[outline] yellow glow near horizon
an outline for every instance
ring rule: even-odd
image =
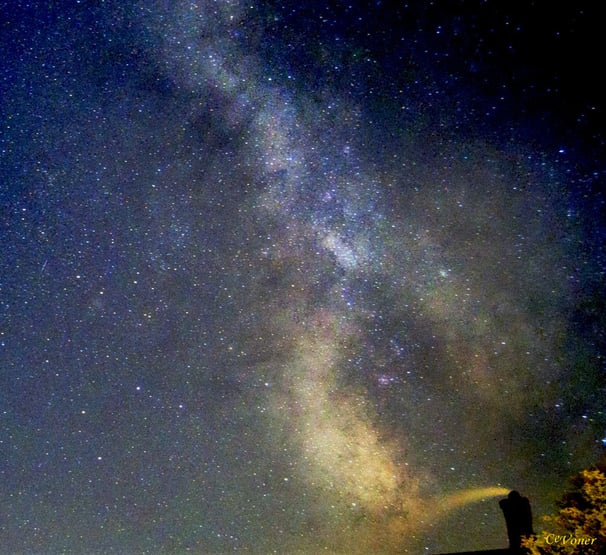
[[[340,387],[338,383],[338,367],[341,346],[352,331],[342,324],[336,315],[323,311],[311,323],[293,325],[292,336],[295,340],[289,361],[283,370],[281,387],[275,391],[274,408],[288,431],[289,439],[300,452],[300,477],[323,494],[334,508],[334,519],[330,534],[335,544],[352,553],[393,553],[400,549],[405,538],[418,536],[448,514],[466,505],[509,493],[508,489],[496,486],[468,489],[443,496],[429,497],[421,491],[420,485],[423,481],[423,469],[412,469],[400,462],[405,439],[401,438],[396,445],[382,437],[371,409],[363,392]]]
[[[290,372],[288,379],[289,401],[297,410],[296,436],[307,464],[305,477],[308,481],[335,492],[344,500],[374,513],[385,506],[396,502],[401,484],[401,470],[395,462],[393,456],[373,426],[363,397],[349,392],[336,392],[334,367],[338,353],[338,330],[331,324],[304,334],[299,341],[294,357],[289,368]]]

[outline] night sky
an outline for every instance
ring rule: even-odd
[[[539,531],[541,514],[553,512],[569,476],[599,460],[606,445],[606,401],[604,315],[606,130],[603,29],[596,2],[506,2],[471,0],[412,2],[182,0],[33,2],[0,0],[0,554],[47,554],[415,554],[507,547],[507,534],[497,501],[514,488],[530,498]]]

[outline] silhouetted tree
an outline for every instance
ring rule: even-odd
[[[606,465],[602,464],[581,472],[572,478],[570,490],[564,494],[561,501],[557,503],[559,510],[556,515],[543,517],[547,529],[537,536],[532,536],[523,540],[522,545],[532,555],[549,555],[553,554],[580,555],[604,555],[606,551]]]

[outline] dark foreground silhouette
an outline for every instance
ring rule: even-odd
[[[508,497],[499,501],[499,505],[503,512],[505,518],[509,543],[509,548],[488,550],[460,552],[442,555],[516,555],[524,553],[524,551],[521,547],[521,537],[526,536],[533,535],[532,522],[532,514],[529,500],[514,490],[509,493]]]
[[[522,496],[515,490],[510,492],[507,498],[500,501],[499,504],[504,514],[506,522],[510,550],[516,551],[520,551],[522,536],[529,536],[534,534],[532,527],[532,515],[530,505],[528,498]]]

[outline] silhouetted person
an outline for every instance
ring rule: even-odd
[[[528,498],[522,496],[516,491],[511,491],[506,499],[502,499],[499,503],[505,517],[509,542],[509,548],[513,551],[521,551],[521,537],[533,535],[531,510]]]

